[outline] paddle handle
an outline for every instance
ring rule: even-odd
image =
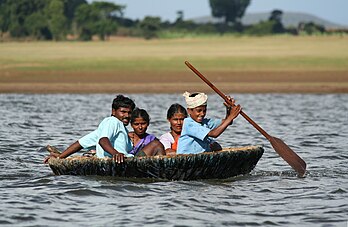
[[[225,102],[231,105],[232,105],[231,101],[227,98],[228,97],[217,88],[208,80],[193,66],[187,61],[185,61],[185,64],[198,76],[215,91],[221,97],[225,100]],[[270,141],[273,138],[265,131],[255,122],[244,112],[240,110],[240,114],[252,125],[268,140]]]

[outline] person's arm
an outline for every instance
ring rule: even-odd
[[[81,150],[82,148],[82,147],[78,141],[77,141],[72,144],[65,150],[60,154],[51,152],[50,155],[45,158],[43,162],[45,163],[49,162],[48,161],[51,157],[58,158],[65,158]]]
[[[149,143],[142,148],[142,151],[148,156],[162,155],[166,155],[163,144],[157,139],[155,139]]]
[[[217,127],[209,132],[208,135],[210,137],[216,138],[222,134],[225,130],[231,123],[239,114],[241,110],[241,106],[239,105],[233,107],[232,108],[229,114],[225,120],[223,120],[221,124]]]
[[[177,155],[176,154],[176,150],[169,148],[165,150],[165,154],[171,156]]]
[[[112,155],[114,160],[118,163],[122,163],[124,160],[124,154],[119,152],[115,149],[114,148],[111,143],[108,137],[102,137],[99,141],[100,146],[104,149],[103,150],[111,154]]]
[[[233,107],[234,105],[235,107],[235,100],[229,96],[227,96],[227,98],[231,103],[233,105],[230,105],[225,102],[224,103],[225,107],[226,105],[226,114],[225,119],[221,120],[224,121],[228,118],[228,115],[229,117],[231,111]],[[231,126],[233,123],[233,119],[230,123]]]
[[[77,141],[72,144],[64,151],[57,157],[61,158],[65,158],[81,150],[82,148],[82,147],[78,141]]]

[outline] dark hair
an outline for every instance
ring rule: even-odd
[[[186,118],[187,116],[187,112],[185,108],[181,105],[177,103],[173,104],[169,107],[169,108],[167,112],[167,119],[169,119],[173,117],[175,113],[181,113],[185,115]]]
[[[117,95],[117,97],[113,100],[112,107],[112,108],[116,110],[122,107],[125,108],[131,108],[131,110],[134,110],[135,106],[135,103],[129,98],[122,95]]]
[[[150,117],[146,110],[138,108],[135,108],[133,112],[132,113],[130,121],[132,123],[134,122],[136,118],[142,118],[148,123],[146,124],[150,124]]]

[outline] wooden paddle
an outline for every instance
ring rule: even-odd
[[[300,158],[293,150],[280,139],[275,137],[271,136],[265,131],[257,124],[245,113],[242,111],[239,113],[252,125],[270,142],[274,149],[292,168],[297,172],[300,177],[304,176],[304,175],[306,171],[306,165],[305,161]],[[207,79],[193,66],[187,61],[185,61],[185,64],[198,76],[208,85],[219,95],[224,99],[226,103],[231,104],[230,100],[218,89]]]

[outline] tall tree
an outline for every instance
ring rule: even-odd
[[[28,36],[30,36],[36,39],[41,40],[48,40],[52,39],[52,34],[48,27],[47,19],[43,11],[38,11],[34,13],[33,13],[26,17],[24,25],[25,27],[25,31],[28,32]]]
[[[86,5],[88,4],[86,0],[63,0],[64,4],[64,14],[67,19],[67,26],[69,31],[68,32],[73,34],[77,34],[76,27],[74,22],[76,9],[81,5],[86,4]]]
[[[272,21],[274,24],[272,30],[273,33],[283,33],[285,31],[284,27],[282,23],[282,18],[283,12],[280,10],[273,10],[271,13],[270,18],[269,16],[269,21]]]
[[[67,18],[69,22],[69,26],[70,25],[74,18],[76,9],[81,5],[83,4],[87,4],[87,1],[85,0],[63,0],[64,4],[64,14]]]
[[[157,36],[157,33],[160,28],[161,22],[161,18],[159,17],[146,16],[140,23],[139,26],[142,31],[143,35],[146,38],[144,39],[149,39],[153,38]]]
[[[102,41],[107,36],[111,34],[111,33],[116,31],[117,27],[117,23],[113,19],[114,15],[122,14],[123,6],[116,5],[112,3],[106,2],[94,2],[90,5],[86,4],[81,5],[76,9],[75,17],[80,34],[80,40],[91,40],[93,35],[98,35]]]
[[[0,38],[2,37],[3,33],[7,32],[9,27],[10,21],[9,17],[10,17],[9,13],[9,9],[7,1],[9,0],[0,0]]]
[[[106,2],[94,2],[90,5],[93,7],[95,11],[99,12],[99,20],[96,25],[96,32],[100,39],[104,40],[108,37],[113,33],[117,32],[117,23],[115,19],[114,21],[114,18],[119,17],[123,15],[123,12],[124,6],[118,5],[112,3]]]
[[[109,18],[109,19],[115,16],[119,16],[123,15],[123,9],[126,7],[119,5],[117,5],[113,3],[100,1],[98,2],[94,2],[90,5],[94,8],[99,11],[101,19],[102,18]]]
[[[7,4],[9,11],[9,16],[10,20],[9,29],[11,36],[16,37],[24,37],[30,35],[30,31],[35,27],[39,29],[36,34],[41,37],[44,37],[49,34],[39,34],[41,31],[45,33],[48,29],[43,28],[44,25],[38,21],[41,25],[33,26],[28,22],[25,21],[29,18],[31,22],[36,22],[35,18],[43,18],[42,12],[46,5],[46,0],[37,0],[33,1],[29,0],[21,0],[13,1],[9,0]]]
[[[52,34],[54,40],[64,40],[67,33],[67,19],[64,14],[64,3],[60,0],[51,0],[51,2],[47,5],[46,10],[46,12],[48,20],[48,26]]]
[[[246,9],[250,3],[250,0],[209,0],[210,5],[212,14],[213,17],[222,18],[224,18],[224,22],[225,26],[232,24],[230,23],[235,24],[240,22],[240,20],[244,14]]]
[[[79,32],[79,39],[86,41],[91,40],[93,35],[95,34],[95,21],[99,20],[98,19],[98,15],[97,12],[94,12],[91,6],[87,4],[83,4],[78,7],[77,8],[75,12],[75,19]]]

